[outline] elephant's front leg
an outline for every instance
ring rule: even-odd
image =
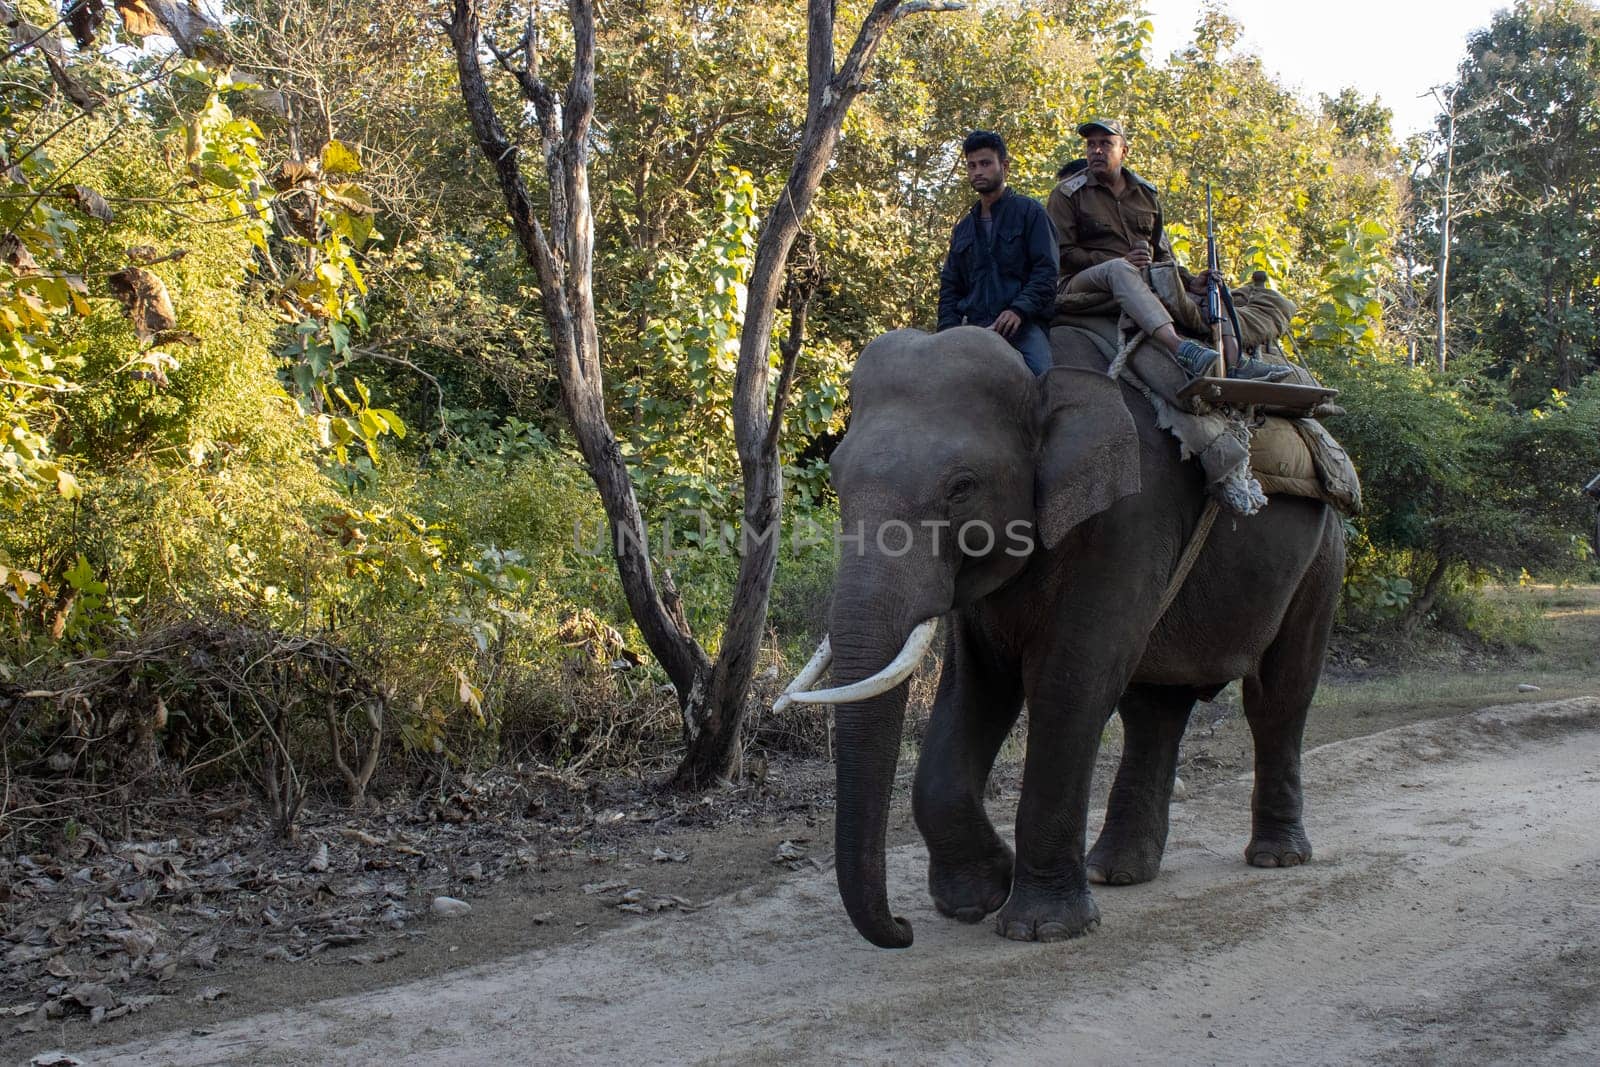
[[[1016,829],[1017,855],[1011,895],[997,918],[997,932],[1013,940],[1056,941],[1078,936],[1099,925],[1099,910],[1088,887],[1085,854],[1086,826],[1090,784],[1101,731],[1109,718],[1116,691],[1056,700],[1031,694],[1023,788]]]
[[[1019,714],[1022,698],[1016,666],[1003,666],[983,648],[966,619],[956,616],[952,621],[943,674],[917,768],[913,798],[914,816],[930,850],[929,888],[935,906],[942,914],[969,923],[977,922],[1003,905],[1011,889],[1013,854],[994,830],[982,800],[995,757]]]

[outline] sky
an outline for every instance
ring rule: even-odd
[[[1342,0],[1324,5],[1279,0],[1222,0],[1221,6],[1242,23],[1245,32],[1239,49],[1259,55],[1266,69],[1314,104],[1318,93],[1333,95],[1348,85],[1368,96],[1377,95],[1394,113],[1394,133],[1399,138],[1431,128],[1438,109],[1426,95],[1431,87],[1453,80],[1470,31],[1488,26],[1495,11],[1510,8],[1510,0]],[[1159,62],[1189,42],[1202,5],[1196,0],[1143,0],[1154,26],[1154,54]]]

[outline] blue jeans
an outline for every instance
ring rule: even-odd
[[[1053,366],[1053,357],[1047,333],[1037,322],[1025,322],[1008,341],[1021,353],[1027,366],[1036,376],[1040,376]]]

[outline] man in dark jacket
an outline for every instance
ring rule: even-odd
[[[969,181],[980,199],[955,227],[941,274],[937,330],[965,324],[989,328],[1006,338],[1022,355],[1027,365],[1038,376],[1052,365],[1047,329],[1055,298],[1058,264],[1057,239],[1045,210],[1037,201],[1006,188],[1009,158],[1003,139],[994,132],[974,131],[962,145]]]

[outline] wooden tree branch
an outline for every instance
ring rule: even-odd
[[[518,241],[539,277],[547,319],[558,364],[558,374],[565,383],[567,376],[581,376],[575,362],[562,367],[563,358],[574,350],[571,334],[571,317],[566,305],[562,264],[557,261],[537,216],[517,162],[517,148],[507,135],[493,106],[478,56],[480,29],[476,10],[471,0],[454,0],[454,15],[447,27],[455,51],[462,95],[477,140],[495,171]]]
[[[563,161],[566,182],[568,227],[567,244],[569,298],[576,314],[578,358],[587,378],[598,384],[601,374],[598,338],[592,287],[593,231],[588,167],[590,130],[595,106],[595,24],[592,0],[571,0],[568,8],[574,35],[574,70],[566,98],[563,119],[564,130]]]
[[[550,199],[549,235],[537,220],[512,143],[493,108],[479,60],[481,31],[473,0],[455,0],[448,30],[456,56],[462,95],[478,144],[494,169],[525,256],[539,275],[558,378],[575,433],[606,510],[619,572],[632,613],[653,653],[671,678],[683,709],[687,749],[675,781],[698,788],[725,777],[736,760],[745,703],[764,626],[780,540],[782,485],[777,439],[804,334],[810,291],[796,291],[776,399],[768,410],[769,355],[776,309],[790,251],[837,143],[844,117],[887,30],[904,14],[962,7],[946,2],[875,0],[841,69],[833,69],[834,0],[808,0],[808,106],[802,139],[782,194],[761,231],[751,276],[734,388],[735,434],[745,492],[739,573],[718,660],[713,665],[693,639],[669,573],[653,574],[642,519],[627,469],[605,413],[592,282],[594,234],[588,169],[595,102],[595,18],[592,0],[567,0],[574,45],[572,78],[561,100],[539,79],[532,21],[519,44],[526,56],[519,67],[497,49],[490,49],[535,108],[543,142]]]
[[[814,293],[813,289],[796,295],[791,304],[789,336],[779,345],[782,364],[779,383],[776,392],[766,441],[763,447],[776,451],[781,434],[783,417],[791,391],[798,357],[803,345],[809,303]]]
[[[644,522],[621,451],[606,417],[591,282],[593,240],[587,169],[588,137],[594,102],[594,25],[592,5],[585,0],[572,0],[570,7],[575,37],[575,71],[559,118],[554,94],[533,100],[538,111],[550,185],[551,234],[559,243],[554,247],[538,221],[514,149],[494,109],[479,59],[481,29],[473,0],[454,0],[448,31],[456,57],[461,92],[478,145],[494,169],[524,256],[539,275],[543,308],[563,398],[581,452],[603,501],[620,578],[632,613],[651,652],[666,671],[685,707],[702,691],[710,660],[694,640],[670,574],[653,572]],[[559,259],[555,248],[563,248],[566,259]]]
[[[828,92],[834,76],[834,45],[833,40],[834,12],[831,4],[810,3],[808,9],[807,69],[808,73],[808,107],[805,129],[808,133],[820,123]]]
[[[782,474],[773,415],[767,406],[770,346],[777,303],[788,256],[836,146],[843,122],[882,39],[907,5],[918,10],[953,10],[961,4],[903,4],[901,0],[876,0],[864,20],[841,68],[833,70],[834,0],[808,0],[808,114],[801,142],[782,194],[762,228],[750,279],[733,396],[735,436],[744,484],[740,566],[719,655],[705,700],[686,714],[688,749],[675,777],[681,786],[702,787],[725,775],[736,760],[745,701],[765,625],[769,597],[781,541]],[[786,361],[779,392],[793,376]]]
[[[896,13],[896,21],[910,15],[929,12],[951,12],[965,9],[966,4],[955,0],[911,0],[902,5]]]

